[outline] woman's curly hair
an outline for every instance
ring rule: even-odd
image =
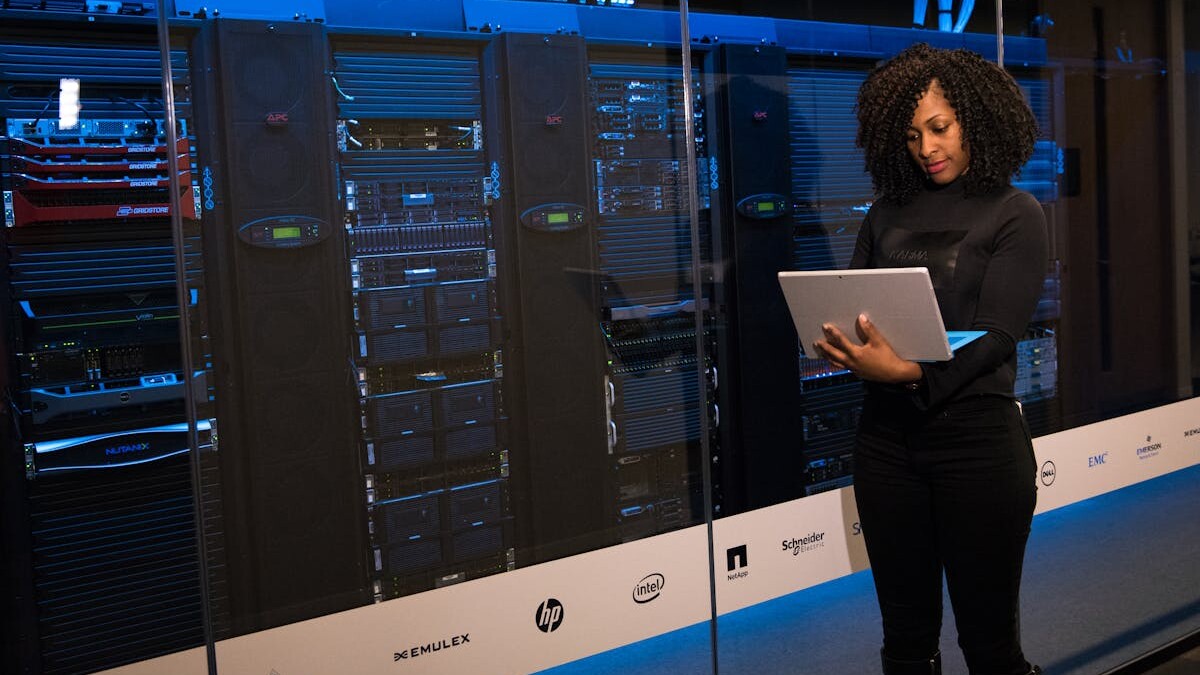
[[[969,170],[962,177],[967,194],[983,194],[1008,184],[1011,178],[1030,158],[1037,135],[1036,121],[1017,84],[1007,72],[975,53],[964,49],[950,50],[934,48],[926,44],[915,44],[875,68],[860,88],[857,105],[859,125],[856,142],[864,151],[867,171],[871,174],[875,190],[880,199],[906,204],[922,187],[926,177],[909,155],[906,138],[919,99],[935,79],[955,112],[962,131],[963,144],[970,152]]]

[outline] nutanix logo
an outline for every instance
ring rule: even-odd
[[[748,558],[747,545],[743,545],[738,546],[727,549],[726,554],[728,580],[740,579],[748,576],[748,571],[744,569],[748,566]]]

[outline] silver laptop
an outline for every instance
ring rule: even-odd
[[[796,328],[803,352],[808,356],[816,358],[811,344],[824,338],[822,324],[833,323],[855,344],[861,344],[854,328],[858,314],[865,314],[887,339],[900,357],[915,361],[945,361],[952,358],[954,350],[984,335],[985,331],[956,331],[949,333],[945,330],[933,288],[926,267],[822,271],[784,271],[777,274]]]

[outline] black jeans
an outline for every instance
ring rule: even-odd
[[[980,396],[953,402],[935,412],[920,412],[900,397],[869,395],[865,403],[855,450],[855,495],[882,615],[885,654],[894,659],[927,659],[937,651],[942,613],[942,578],[944,570],[958,633],[958,641],[972,675],[1024,675],[1029,669],[1019,643],[1019,590],[1023,559],[1036,498],[1036,465],[1028,429],[1015,400],[997,396]]]

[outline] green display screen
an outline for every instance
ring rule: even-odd
[[[775,211],[775,206],[774,202],[761,201],[757,203],[757,211],[760,212]]]
[[[556,212],[547,214],[547,222],[550,224],[563,224],[569,222],[569,215],[565,212]]]
[[[272,233],[272,237],[274,240],[287,239],[295,239],[301,237],[301,228],[297,226],[291,226],[289,227],[281,227],[273,228]]]

